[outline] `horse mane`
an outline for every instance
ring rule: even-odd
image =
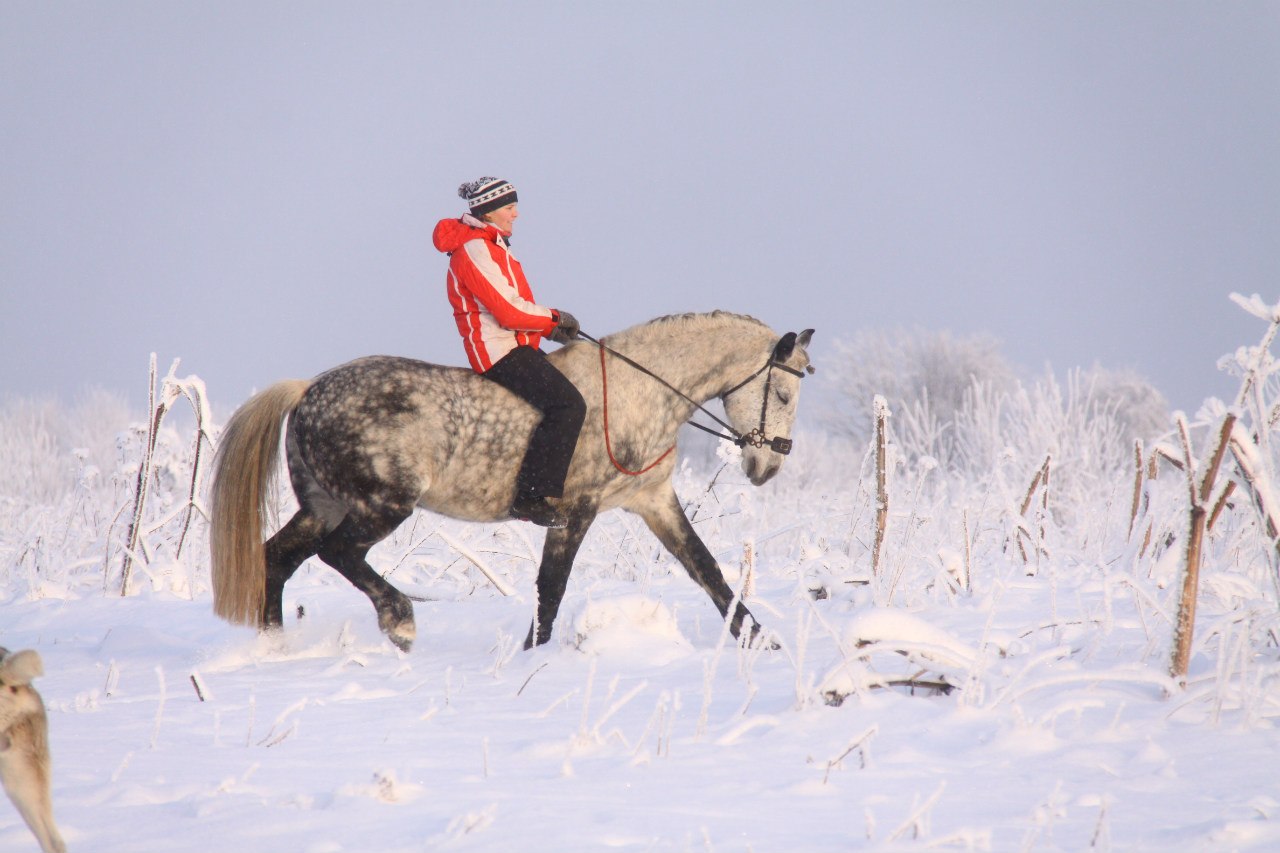
[[[610,336],[615,339],[636,336],[642,336],[647,332],[659,332],[672,325],[700,324],[705,325],[719,325],[729,323],[741,323],[758,327],[768,332],[769,327],[761,321],[751,316],[719,310],[706,313],[691,312],[661,316],[641,324],[636,325]]]
[[[689,312],[658,317],[644,325],[653,325],[670,322],[692,321],[703,320],[709,321],[724,320],[735,320],[747,322],[762,326],[766,326],[763,322],[751,316],[718,310],[707,313]]]

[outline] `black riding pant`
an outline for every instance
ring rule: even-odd
[[[519,346],[502,358],[483,374],[527,402],[543,415],[531,437],[517,481],[518,494],[522,496],[557,498],[562,496],[564,483],[585,415],[586,406],[581,393],[561,372],[548,362],[541,351],[528,346]]]

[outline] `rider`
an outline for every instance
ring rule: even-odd
[[[531,436],[516,483],[517,491],[509,515],[547,527],[565,527],[568,519],[546,500],[562,496],[564,482],[585,414],[585,404],[579,390],[546,359],[538,346],[543,336],[563,345],[578,337],[579,324],[571,314],[536,304],[520,263],[510,251],[510,236],[518,213],[516,188],[507,181],[486,176],[460,186],[458,193],[468,204],[469,214],[441,220],[433,230],[434,247],[450,256],[447,284],[448,295],[471,368],[513,392],[543,415]]]

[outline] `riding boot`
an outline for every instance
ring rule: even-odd
[[[553,529],[564,528],[568,523],[567,517],[550,504],[545,497],[525,494],[521,494],[516,498],[510,510],[511,517],[518,520],[528,521],[541,526]]]

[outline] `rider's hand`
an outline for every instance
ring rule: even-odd
[[[548,337],[554,342],[562,345],[567,344],[578,337],[580,330],[580,325],[574,316],[566,311],[558,310],[559,321]]]

